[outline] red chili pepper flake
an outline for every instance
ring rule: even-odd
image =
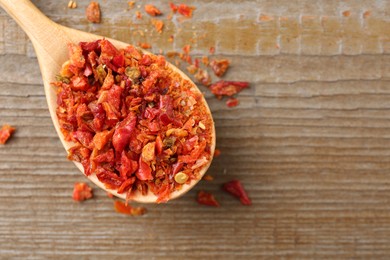
[[[212,56],[215,52],[215,47],[210,47],[209,50],[209,52]]]
[[[128,1],[128,3],[129,9],[133,9],[135,5],[135,1]]]
[[[186,17],[192,17],[192,14],[193,12],[196,8],[192,6],[188,6],[184,4],[180,4],[177,8],[177,12],[182,15]]]
[[[136,11],[135,15],[136,13],[136,18],[138,19],[142,19],[142,13],[140,11]]]
[[[146,213],[146,209],[143,207],[133,207],[129,205],[126,205],[124,202],[120,201],[115,201],[114,203],[114,207],[116,211],[117,212],[123,214],[134,216],[140,216],[145,214]]]
[[[5,144],[10,137],[11,137],[15,130],[15,128],[7,124],[4,124],[0,130],[0,144]]]
[[[108,198],[113,199],[114,197],[114,196],[111,192],[107,192],[107,197],[110,197]]]
[[[214,177],[208,174],[205,174],[202,179],[206,181],[213,181],[214,179]]]
[[[232,181],[225,183],[222,188],[227,192],[236,197],[240,199],[241,203],[244,205],[250,205],[252,204],[251,201],[239,180],[232,180]]]
[[[214,157],[219,157],[221,153],[220,149],[215,149],[214,153]]]
[[[237,99],[233,97],[229,98],[226,102],[226,104],[229,108],[236,107],[239,103],[238,99]]]
[[[150,49],[152,46],[148,43],[144,42],[140,42],[139,41],[138,46],[144,49]]]
[[[200,69],[199,68],[197,72],[194,76],[197,82],[198,82],[207,87],[210,86],[211,82],[211,78],[206,70]]]
[[[191,49],[191,45],[186,45],[182,48],[184,50],[182,51],[186,54],[189,54]]]
[[[168,38],[168,42],[173,42],[174,40],[174,36],[172,35]]]
[[[93,23],[100,23],[101,19],[101,15],[99,3],[92,1],[87,7],[86,11],[86,15],[88,20],[89,21]]]
[[[210,65],[209,64],[209,58],[207,56],[203,56],[201,60],[202,60],[202,63],[206,66]]]
[[[151,22],[154,26],[156,30],[158,33],[162,33],[162,30],[164,26],[164,22],[160,20],[156,19],[152,19]]]
[[[73,200],[78,201],[80,202],[85,200],[90,199],[93,197],[92,189],[93,188],[89,187],[86,183],[78,182],[74,184],[73,195]]]
[[[188,73],[192,74],[192,75],[196,73],[198,69],[195,65],[190,65],[186,68],[188,72]]]
[[[146,4],[144,8],[146,12],[147,13],[152,16],[157,16],[162,14],[162,12],[156,7],[154,5],[148,4],[147,6]]]
[[[68,159],[82,163],[86,176],[94,174],[106,187],[126,196],[128,200],[137,193],[142,194],[153,193],[158,197],[157,202],[164,202],[169,200],[171,192],[180,189],[183,184],[175,180],[174,176],[181,171],[181,176],[188,175],[188,182],[199,179],[201,168],[211,160],[212,120],[202,94],[194,91],[191,82],[183,79],[180,75],[168,67],[164,57],[145,53],[133,46],[128,46],[124,49],[118,49],[107,40],[103,39],[94,42],[69,45],[70,60],[65,63],[57,81],[52,84],[57,87],[57,108],[56,112],[64,139],[75,144],[68,151]]]
[[[225,96],[232,96],[238,93],[244,89],[249,87],[249,83],[247,82],[233,81],[225,81],[221,80],[213,84],[209,87],[212,93],[218,97]]]
[[[345,17],[349,17],[351,14],[351,12],[347,10],[347,11],[342,12],[342,15]]]
[[[171,9],[173,13],[176,13],[178,9],[178,6],[174,4],[171,2],[169,4]]]
[[[212,60],[210,63],[210,65],[212,69],[213,70],[215,75],[219,77],[223,76],[227,70],[230,64],[230,61],[226,59],[222,59],[220,60]]]
[[[363,18],[365,18],[365,19],[369,17],[370,17],[371,13],[371,11],[365,11],[363,14]]]
[[[220,206],[219,202],[215,199],[214,195],[208,192],[203,191],[199,191],[197,195],[197,202],[204,205],[218,207]]]

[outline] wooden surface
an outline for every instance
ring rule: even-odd
[[[216,46],[216,56],[229,58],[233,64],[225,79],[250,80],[251,88],[239,94],[240,106],[230,110],[203,88],[216,122],[218,147],[223,155],[215,159],[209,173],[215,177],[214,182],[202,182],[182,198],[164,205],[147,205],[148,213],[142,217],[129,217],[113,212],[113,201],[95,187],[95,199],[79,204],[71,200],[73,182],[86,180],[68,160],[50,119],[38,66],[32,46],[23,32],[4,12],[0,10],[0,124],[9,123],[18,129],[13,139],[0,149],[0,258],[38,259],[55,257],[59,259],[190,259],[285,258],[390,259],[390,9],[390,1],[293,1],[289,0],[271,1],[189,1],[197,8],[192,20],[166,22],[166,29],[161,36],[154,34],[147,15],[139,22],[134,17],[135,10],[126,11],[128,1],[100,1],[104,19],[101,25],[90,25],[85,21],[84,10],[89,1],[79,0],[77,9],[67,9],[67,1],[34,0],[35,4],[54,21],[67,26],[133,43],[144,41],[152,43],[154,52],[178,50],[192,37],[200,38],[193,46],[193,53],[206,54],[210,46]],[[241,179],[253,201],[253,206],[246,207],[220,190],[220,184],[234,178]],[[199,189],[213,191],[223,207],[214,208],[198,205],[194,199]],[[135,1],[138,6],[153,2],[168,14],[168,1]],[[173,44],[167,40],[172,33],[176,37]],[[137,31],[146,29],[143,37]],[[200,40],[205,32],[207,38]]]

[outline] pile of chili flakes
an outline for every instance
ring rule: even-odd
[[[96,174],[97,178],[108,188],[123,194],[130,200],[136,191],[145,195],[150,191],[158,197],[157,202],[167,202],[172,191],[179,190],[184,184],[200,178],[199,170],[211,160],[212,120],[201,93],[195,91],[191,83],[172,70],[167,64],[164,57],[146,54],[132,46],[118,50],[106,39],[93,42],[82,42],[77,45],[69,44],[69,60],[64,64],[57,81],[53,83],[57,88],[57,115],[62,133],[66,141],[70,141],[76,144],[68,151],[68,158],[83,165],[85,175]],[[178,174],[185,177],[178,183],[174,177]]]

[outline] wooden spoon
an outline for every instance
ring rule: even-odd
[[[44,15],[28,0],[0,0],[0,5],[21,27],[26,33],[32,42],[37,56],[43,80],[45,91],[47,101],[52,120],[58,135],[65,149],[67,150],[74,145],[65,141],[61,132],[58,120],[56,114],[56,89],[49,84],[55,80],[55,76],[58,75],[62,64],[68,59],[68,52],[66,44],[70,42],[77,43],[81,41],[94,41],[104,37],[76,30],[59,25],[52,21]],[[138,202],[147,203],[156,202],[157,197],[153,193],[149,192],[146,196],[136,193],[133,199]],[[97,178],[95,174],[87,177],[98,186],[118,197],[125,199],[125,194],[119,194],[114,190],[107,189]],[[199,180],[193,180],[189,185],[183,185],[182,189],[172,192],[170,199],[176,198],[182,195],[191,189]],[[168,65],[185,79],[190,81],[193,85],[193,90],[200,93],[200,91],[187,75],[171,64]],[[130,44],[117,41],[112,39],[108,39],[118,48],[124,48]],[[211,155],[214,153],[215,145],[215,130],[213,124],[212,135]],[[211,158],[207,165],[202,168],[200,172],[200,178],[204,175],[211,163]],[[82,164],[75,162],[80,171],[84,172]],[[204,98],[203,101],[209,113],[211,113]]]

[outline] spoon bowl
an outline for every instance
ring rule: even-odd
[[[68,54],[67,43],[89,42],[104,38],[104,37],[84,32],[59,25],[52,21],[44,15],[28,0],[0,0],[0,5],[21,27],[26,33],[30,39],[34,47],[39,64],[43,80],[45,93],[50,113],[54,126],[63,145],[66,150],[72,147],[73,143],[65,141],[60,129],[59,122],[57,118],[56,111],[57,104],[56,89],[51,84],[55,79],[59,72],[63,63],[68,60]],[[143,203],[154,203],[158,199],[150,190],[147,195],[143,195],[137,192],[131,200]],[[88,178],[99,187],[107,191],[120,198],[126,199],[126,194],[119,194],[115,190],[107,189],[101,181],[92,173]],[[170,194],[170,199],[176,198],[182,195],[191,189],[199,180],[193,180],[188,184],[184,184],[182,189],[174,191]],[[200,91],[187,75],[173,65],[167,62],[168,66],[173,70],[181,75],[181,77],[190,82],[193,86],[192,90],[200,93]],[[107,38],[117,49],[124,48],[130,44]],[[210,150],[213,156],[215,145],[215,130],[213,123],[211,139],[212,138]],[[209,162],[203,166],[199,173],[201,179],[211,164],[212,156]],[[84,173],[83,167],[79,162],[74,162],[77,167]],[[207,103],[203,97],[203,102],[207,109],[207,113],[211,114]],[[143,53],[148,53],[144,49]]]

